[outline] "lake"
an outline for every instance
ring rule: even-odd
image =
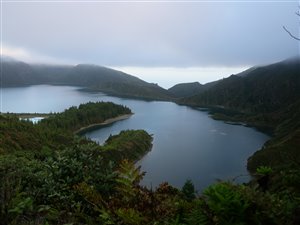
[[[238,176],[237,182],[246,182],[250,178],[246,168],[247,158],[260,148],[271,137],[252,128],[236,125],[232,125],[211,119],[207,113],[187,106],[180,106],[171,102],[149,101],[135,100],[108,96],[99,92],[83,92],[78,87],[39,85],[30,87],[1,88],[1,111],[21,113],[25,112],[34,113],[60,112],[69,107],[90,101],[109,101],[128,106],[135,113],[128,119],[116,122],[111,125],[86,133],[86,136],[102,145],[110,134],[116,134],[125,129],[144,129],[154,137],[152,150],[137,163],[147,173],[142,182],[145,185],[155,187],[162,182],[166,181],[175,186],[180,188],[187,179],[191,179],[195,185],[196,189],[200,191],[218,179],[233,179]]]

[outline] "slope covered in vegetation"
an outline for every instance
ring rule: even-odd
[[[88,185],[107,197],[114,190],[116,175],[115,171],[122,159],[137,160],[151,149],[152,137],[143,130],[129,131],[123,131],[118,135],[110,137],[104,146],[100,146],[89,140],[74,135],[74,130],[91,123],[102,122],[106,119],[132,112],[126,107],[114,104],[101,102],[99,103],[89,103],[71,108],[62,113],[52,115],[48,118],[37,124],[22,120],[13,115],[0,115],[0,224],[46,224],[50,223],[57,224],[63,224],[71,218],[70,214],[78,214],[77,210],[83,210],[85,214],[91,206],[82,198],[76,188],[84,184]]]
[[[294,210],[294,214],[289,216],[294,219],[294,223],[287,219],[280,222],[283,224],[295,224],[299,223],[299,219],[297,215],[299,208],[294,204],[299,204],[300,176],[300,153],[299,151],[300,141],[300,63],[299,57],[297,57],[270,65],[252,68],[238,76],[233,76],[219,81],[213,86],[207,90],[193,96],[180,99],[178,103],[195,106],[208,107],[213,118],[221,120],[246,123],[248,125],[272,132],[272,139],[265,144],[262,149],[249,158],[247,166],[250,172],[257,177],[257,168],[262,168],[263,173],[268,173],[268,175],[258,177],[252,181],[252,184],[246,188],[258,186],[263,190],[268,192],[259,195],[265,197],[275,196],[283,199],[279,200],[284,202],[288,199],[293,200],[288,203]],[[253,222],[253,224],[276,224],[275,221],[264,220],[259,222]],[[281,205],[281,212],[288,209]],[[251,188],[252,195],[255,189]],[[276,220],[281,221],[278,217]],[[223,222],[219,224],[227,224]]]
[[[75,66],[47,65],[41,65],[29,64],[11,59],[5,61],[5,57],[1,62],[3,72],[1,77],[2,87],[6,87],[21,86],[42,84],[61,85],[71,85],[104,92],[113,95],[150,99],[166,100],[172,98],[168,91],[155,84],[146,82],[138,78],[123,72],[100,66],[95,65],[81,64]]]
[[[187,181],[181,190],[164,183],[154,190],[138,185],[144,173],[134,166],[134,162],[145,154],[151,147],[152,137],[144,131],[123,131],[118,135],[109,137],[104,145],[100,146],[89,140],[73,135],[79,128],[104,121],[109,118],[131,113],[130,109],[110,103],[90,103],[69,109],[62,113],[55,114],[35,125],[27,121],[21,121],[13,115],[0,115],[0,224],[108,224],[129,225],[133,224],[208,225],[218,224],[222,225],[259,224],[289,225],[300,224],[300,166],[299,151],[300,141],[299,61],[287,61],[264,67],[253,68],[241,76],[235,76],[216,82],[198,95],[181,99],[180,103],[196,106],[214,107],[211,111],[214,118],[233,121],[243,121],[250,125],[272,129],[274,137],[248,160],[248,167],[254,177],[249,184],[236,185],[230,182],[221,182],[213,184],[201,193],[196,193],[192,181]],[[180,88],[179,95],[185,91]]]
[[[184,103],[209,106],[222,106],[228,109],[238,110],[245,113],[264,113],[273,112],[276,110],[286,107],[300,98],[300,59],[299,57],[262,67],[258,67],[252,70],[245,76],[237,76],[233,75],[220,81],[203,93],[181,100]]]
[[[273,131],[273,139],[266,143],[263,149],[254,154],[249,160],[248,167],[254,173],[256,168],[261,165],[281,168],[282,167],[300,165],[299,142],[299,138],[300,128],[299,124],[300,100],[300,58],[296,57],[281,62],[266,66],[254,67],[239,76],[231,76],[218,82],[211,88],[201,93],[194,96],[181,99],[178,103],[191,105],[195,106],[210,107],[213,118],[218,119],[238,122],[239,121],[245,122],[249,125]]]
[[[167,90],[171,93],[177,98],[184,97],[189,97],[199,93],[203,91],[204,90],[204,86],[198,82],[195,82],[191,83],[183,83],[177,84]]]
[[[56,114],[35,125],[27,121],[23,121],[12,115],[0,116],[1,151],[0,156],[0,225],[17,224],[109,224],[129,225],[150,224],[180,224],[184,225],[215,224],[298,224],[299,188],[300,175],[299,170],[291,170],[286,173],[284,180],[278,180],[277,174],[268,167],[262,167],[257,170],[256,178],[249,185],[235,185],[229,182],[222,182],[214,184],[206,189],[201,196],[197,194],[191,181],[187,181],[181,190],[164,183],[154,190],[138,185],[144,174],[132,163],[145,154],[151,147],[152,137],[143,130],[131,131],[123,131],[118,135],[109,137],[104,145],[100,146],[89,140],[75,136],[73,131],[79,127],[73,123],[78,123],[84,126],[90,122],[100,122],[108,117],[130,112],[128,108],[110,103],[88,103],[77,108],[73,107],[60,114]],[[277,179],[276,185],[270,184],[270,180]],[[70,116],[68,121],[66,115]]]

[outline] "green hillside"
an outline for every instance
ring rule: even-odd
[[[76,107],[72,107],[64,112],[51,115],[38,124],[34,124],[28,121],[20,120],[13,114],[0,115],[0,225],[29,225],[33,224],[44,225],[82,224],[151,225],[155,224],[168,225],[192,225],[229,224],[233,225],[244,224],[260,224],[289,225],[298,224],[299,220],[297,212],[299,204],[299,170],[285,170],[285,179],[281,180],[275,172],[270,167],[262,167],[257,170],[256,177],[249,185],[236,185],[229,182],[219,182],[210,186],[200,195],[196,193],[192,182],[188,180],[180,190],[171,186],[167,183],[163,183],[154,190],[138,185],[144,174],[133,163],[151,149],[152,137],[143,130],[135,130],[123,131],[117,135],[109,137],[105,144],[101,146],[85,138],[74,135],[74,131],[80,126],[85,126],[90,123],[100,123],[110,117],[130,113],[130,109],[111,103],[88,103]],[[277,180],[276,185],[265,182],[271,178]]]
[[[172,95],[178,97],[177,102],[184,105],[208,107],[213,118],[227,121],[244,122],[249,125],[272,131],[273,137],[258,151],[248,159],[248,168],[254,178],[247,184],[235,184],[231,181],[219,181],[205,189],[202,193],[196,193],[193,183],[188,179],[181,190],[173,187],[167,183],[163,183],[154,189],[141,186],[140,182],[145,173],[133,164],[152,148],[152,136],[142,130],[127,130],[108,138],[103,146],[76,134],[81,127],[102,123],[108,119],[132,113],[128,107],[103,102],[82,104],[78,107],[72,107],[61,113],[51,114],[45,119],[36,124],[19,119],[15,114],[0,114],[0,225],[64,225],[68,224],[165,225],[238,225],[245,224],[296,225],[300,224],[299,208],[300,198],[300,59],[296,58],[266,66],[255,67],[235,76],[204,85],[195,83],[178,85],[171,89],[172,94],[161,88],[120,72],[97,66],[79,65],[75,67],[31,65],[13,61],[4,62],[4,86],[17,86],[37,84],[56,84],[75,85],[104,91],[108,93],[133,97],[165,99]]]
[[[194,95],[203,91],[203,85],[202,85],[198,82],[193,82],[191,83],[184,83],[178,84],[168,89],[168,91],[174,95],[174,96],[178,98],[183,97],[188,97]]]
[[[233,75],[216,83],[213,87],[199,94],[178,100],[179,104],[186,104],[194,106],[208,107],[213,118],[227,121],[244,122],[248,125],[271,131],[274,137],[264,145],[262,149],[258,151],[248,159],[248,168],[252,174],[256,174],[256,169],[260,166],[269,166],[278,174],[274,177],[274,182],[286,175],[287,171],[299,171],[300,159],[300,154],[299,150],[300,142],[300,69],[300,59],[297,57],[267,66],[254,67],[237,76]]]
[[[295,58],[263,67],[259,67],[252,70],[247,73],[247,76],[237,76],[233,75],[220,81],[212,87],[202,93],[181,100],[180,103],[184,103],[194,105],[212,106],[213,107],[220,106],[227,109],[237,110],[244,113],[257,113],[255,112],[264,113],[273,112],[279,109],[281,109],[296,101],[300,98],[300,58]]]
[[[204,84],[203,85],[198,82],[187,83],[183,83],[177,84],[167,90],[177,99],[191,97],[202,93],[211,88],[220,81],[218,80],[216,81],[215,81]]]
[[[0,115],[0,224],[64,224],[72,219],[77,224],[83,221],[80,217],[92,218],[90,213],[93,208],[80,193],[85,191],[84,187],[91,188],[96,192],[104,196],[108,196],[115,191],[116,181],[117,176],[116,171],[121,161],[127,159],[134,162],[151,149],[152,137],[143,130],[134,130],[122,131],[119,135],[111,136],[103,146],[98,145],[90,140],[74,135],[74,131],[80,126],[85,126],[92,123],[100,123],[107,119],[132,112],[126,107],[109,103],[98,102],[100,103],[89,103],[68,109],[64,112],[51,115],[37,124],[22,120],[13,114]]]
[[[108,68],[95,65],[80,64],[75,66],[45,65],[26,64],[26,63],[13,60],[2,60],[2,75],[1,77],[2,87],[21,86],[41,84],[64,85],[71,85],[104,92],[113,95],[150,99],[165,100],[170,100],[171,96],[169,92],[155,84],[148,83],[138,78],[119,71]]]

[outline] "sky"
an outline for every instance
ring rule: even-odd
[[[293,39],[283,30],[283,26],[287,27],[292,34],[299,35],[300,18],[294,13],[298,11],[299,1],[94,1],[69,1],[49,0],[43,1],[1,0],[1,54],[9,56],[26,62],[60,64],[74,64],[82,63],[95,64],[114,68],[136,76],[149,82],[157,83],[163,87],[168,88],[177,83],[198,81],[204,83],[229,76],[242,71],[252,66],[270,64],[299,54],[300,49],[299,42]]]

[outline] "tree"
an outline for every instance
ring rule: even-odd
[[[283,27],[283,28],[290,36],[296,40],[300,41],[300,37],[298,37],[293,34],[284,26]],[[299,5],[299,10],[296,12],[295,13],[299,18],[300,16],[300,7]]]
[[[188,179],[185,183],[181,190],[184,195],[184,196],[186,199],[186,200],[190,201],[194,199],[195,197],[195,188],[191,180]]]

